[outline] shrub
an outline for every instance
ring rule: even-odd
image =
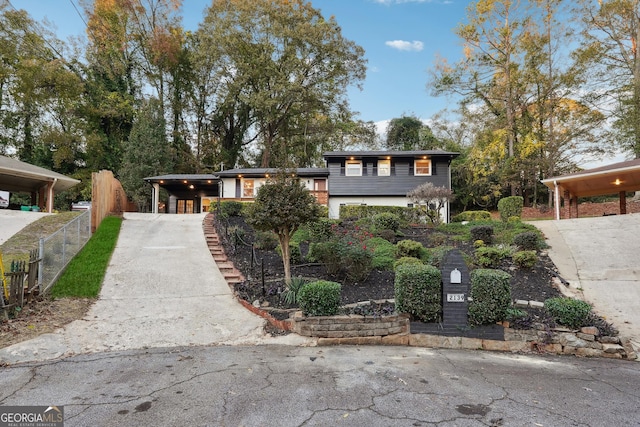
[[[398,257],[413,257],[421,259],[429,259],[428,250],[419,242],[411,240],[402,240],[396,244],[397,252]]]
[[[375,228],[380,230],[382,229],[386,229],[394,231],[394,232],[398,230],[400,226],[400,217],[393,213],[387,212],[383,212],[373,216],[372,221]]]
[[[516,217],[521,218],[523,207],[523,203],[524,199],[520,196],[511,196],[500,199],[498,203],[498,208],[500,215],[501,220],[505,222],[509,220],[510,217]]]
[[[471,272],[471,296],[472,300],[469,304],[468,312],[470,324],[478,325],[491,324],[503,320],[511,303],[510,281],[511,277],[508,273],[500,270],[484,269],[478,269]]]
[[[465,211],[461,213],[456,215],[452,218],[452,222],[475,221],[480,221],[491,220],[491,215],[489,211],[479,210],[481,211]]]
[[[372,217],[377,214],[387,212],[398,215],[402,222],[417,223],[420,219],[420,211],[413,208],[406,207],[392,206],[357,205],[342,205],[339,210],[339,217],[343,219],[348,218],[363,218]]]
[[[372,269],[373,252],[364,244],[348,241],[345,245],[341,247],[340,256],[341,254],[341,267],[346,273],[348,281],[358,282],[366,280]]]
[[[316,242],[325,241],[330,239],[334,234],[334,227],[337,225],[338,221],[326,218],[321,217],[314,221],[310,222],[305,225],[309,233],[309,237],[311,241]]]
[[[510,254],[510,250],[508,248],[490,247],[483,246],[476,249],[475,252],[475,261],[477,265],[484,268],[488,268],[497,267],[503,259],[507,258]]]
[[[434,266],[438,267],[441,265],[442,261],[447,253],[455,247],[449,246],[438,246],[438,247],[427,250],[428,255],[429,259],[427,262]]]
[[[275,233],[268,231],[262,232],[264,231],[257,231],[255,235],[255,240],[254,244],[255,248],[260,249],[267,250],[271,250],[275,249],[278,245],[278,239]]]
[[[409,265],[424,264],[420,259],[413,257],[402,257],[400,258],[394,262],[393,267],[395,271],[398,267],[405,265]]]
[[[301,277],[292,277],[291,282],[284,291],[281,296],[285,303],[289,305],[297,305],[299,302],[299,295],[300,291],[305,284],[306,286],[306,281]]]
[[[518,251],[513,256],[513,260],[516,265],[521,268],[531,268],[537,263],[538,259],[536,251]]]
[[[485,242],[482,240],[478,240],[474,241],[474,247],[477,248],[483,247],[485,246]]]
[[[340,270],[341,266],[341,256],[339,248],[339,242],[336,240],[329,240],[331,241],[312,243],[310,246],[307,258],[311,260],[316,260],[324,265],[328,274],[333,275],[337,274]]]
[[[439,246],[445,243],[447,239],[447,237],[444,233],[436,232],[432,233],[429,237],[429,242],[431,246]]]
[[[558,323],[570,328],[578,328],[586,325],[592,307],[586,302],[579,300],[568,298],[557,297],[545,300],[545,309],[554,319]]]
[[[473,241],[482,240],[485,244],[490,245],[493,243],[494,227],[487,225],[480,225],[471,227],[470,231],[471,235],[471,240]]]
[[[396,254],[397,250],[395,245],[380,237],[376,237],[368,240],[365,242],[367,246],[373,250],[372,268],[380,270],[392,270],[394,262],[396,258]]]
[[[527,251],[536,251],[539,247],[539,237],[538,233],[529,231],[531,232],[526,232],[520,233],[514,236],[513,240],[513,244],[517,246],[522,250]]]
[[[230,226],[227,231],[231,240],[234,245],[237,245],[242,244],[246,235],[246,231],[242,227],[238,226]]]
[[[442,280],[440,270],[434,266],[426,265],[409,264],[400,266],[395,270],[395,297],[396,311],[402,313],[408,313],[415,319],[425,322],[436,322],[440,320],[441,316],[441,284]]]
[[[378,236],[388,241],[393,243],[394,242],[396,237],[396,233],[392,230],[386,229],[382,229],[384,230],[380,230],[377,232]]]
[[[222,201],[220,204],[220,210],[222,214],[230,217],[233,216],[241,216],[243,208],[243,203],[236,201]]]
[[[330,316],[334,315],[339,311],[341,287],[339,283],[328,281],[315,281],[302,286],[298,293],[298,301],[303,314],[307,316]]]

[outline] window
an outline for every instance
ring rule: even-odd
[[[243,185],[243,197],[254,197],[254,180],[244,180]]]
[[[415,163],[414,175],[418,176],[421,175],[431,175],[431,160],[427,159],[428,160],[416,160]]]
[[[391,168],[391,161],[389,160],[379,160],[378,163],[378,170],[377,172],[378,176],[390,176]]]
[[[346,161],[345,171],[345,175],[348,176],[361,176],[362,174],[362,163],[361,161],[357,161],[349,160],[350,161]]]

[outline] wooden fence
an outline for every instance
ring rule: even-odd
[[[92,173],[92,197],[91,220],[91,228],[92,234],[97,229],[103,219],[108,215],[120,215],[124,212],[137,211],[135,204],[129,202],[125,192],[120,182],[116,179],[111,171],[107,170],[100,170],[102,171]]]
[[[30,255],[29,262],[21,261],[12,261],[10,271],[4,273],[3,292],[0,298],[0,310],[4,318],[8,319],[9,313],[17,308],[22,308],[26,302],[30,302],[38,292],[38,268],[40,260],[38,256],[38,250],[31,250]]]

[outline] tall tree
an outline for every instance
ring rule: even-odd
[[[310,130],[304,117],[312,117],[316,114],[334,116],[346,105],[346,88],[352,84],[358,84],[365,76],[364,50],[342,36],[340,28],[333,18],[326,19],[309,2],[302,0],[227,0],[213,2],[199,30],[200,48],[214,59],[210,71],[222,85],[214,95],[229,113],[215,115],[226,118],[226,129],[230,130],[231,118],[244,120],[244,111],[249,111],[251,127],[240,137],[227,138],[237,144],[256,139],[259,143],[258,150],[261,154],[261,166],[286,166],[295,136],[304,134]]]
[[[592,83],[595,89],[591,92],[592,100],[605,110],[609,110],[614,120],[614,129],[621,148],[633,154],[635,158],[640,158],[640,0],[580,0],[577,4],[579,16],[584,24],[583,34],[584,43],[579,52],[580,59],[587,62],[591,70]]]
[[[504,177],[510,185],[512,194],[516,191],[516,174],[512,167],[512,160],[516,155],[518,134],[517,119],[526,89],[521,78],[521,68],[518,61],[522,54],[522,44],[529,21],[529,14],[519,0],[479,0],[468,5],[467,16],[468,23],[459,25],[455,32],[464,44],[464,55],[462,60],[453,66],[448,65],[446,61],[440,60],[435,67],[431,84],[434,94],[455,94],[463,96],[462,102],[467,104],[479,102],[497,119],[494,123],[501,132],[494,132],[492,137],[501,139],[505,155],[502,159],[500,167],[504,172]]]
[[[421,120],[414,116],[404,116],[392,119],[389,123],[387,127],[386,145],[388,149],[395,150],[410,150],[433,149],[438,145],[437,141],[428,125],[424,124]]]
[[[140,211],[145,211],[149,208],[150,188],[144,181],[144,177],[155,176],[170,172],[172,170],[170,151],[165,130],[166,123],[160,101],[154,97],[149,100],[144,101],[139,110],[133,125],[129,140],[123,154],[122,167],[119,173],[120,179],[128,197],[137,203]]]

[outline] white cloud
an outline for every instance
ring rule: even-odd
[[[424,47],[424,43],[421,41],[412,41],[412,42],[401,40],[395,40],[391,41],[386,41],[385,44],[395,49],[403,51],[413,51],[417,52],[422,51]]]

